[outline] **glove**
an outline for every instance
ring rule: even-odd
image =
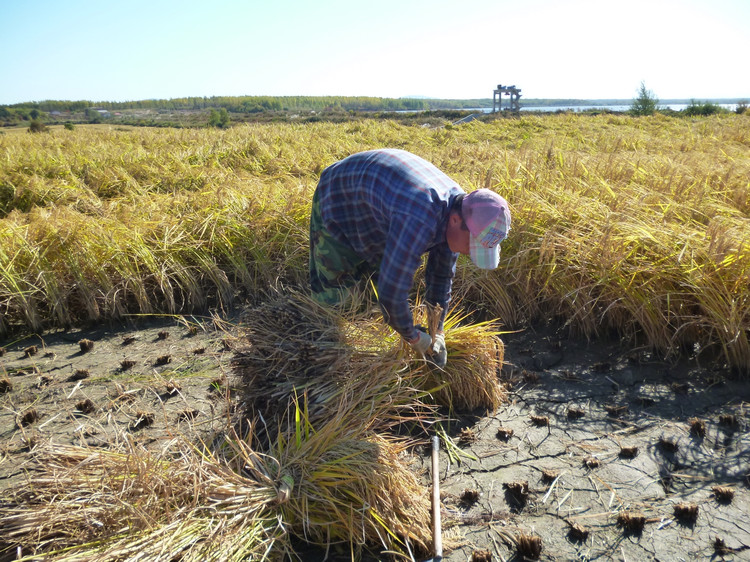
[[[445,367],[447,362],[447,350],[445,342],[445,337],[442,333],[435,336],[435,342],[432,348],[432,355],[427,357],[427,360],[433,363],[441,369]]]
[[[435,344],[432,343],[432,339],[426,331],[421,326],[417,326],[418,338],[415,342],[410,342],[410,346],[421,355],[429,362],[440,368],[444,368],[447,362],[447,351],[445,343],[445,338],[443,334],[439,334],[435,336]]]
[[[417,326],[418,339],[413,342],[409,342],[409,345],[417,352],[424,357],[429,351],[430,353],[432,344],[432,339],[428,333],[420,326]]]

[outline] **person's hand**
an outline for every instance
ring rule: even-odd
[[[426,356],[427,360],[433,363],[440,368],[444,368],[447,362],[447,351],[444,334],[437,334],[435,337],[435,342],[432,346],[432,355]]]
[[[421,326],[417,326],[417,333],[418,335],[416,339],[408,341],[409,345],[422,356],[426,356],[431,350],[432,343],[432,339],[429,334],[422,329]]]
[[[417,338],[408,342],[411,347],[421,355],[429,362],[440,368],[444,368],[447,362],[447,351],[445,343],[445,338],[444,334],[439,334],[435,336],[435,342],[433,345],[431,336],[420,326],[417,326]]]

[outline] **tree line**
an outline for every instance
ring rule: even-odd
[[[35,110],[50,113],[54,111],[65,112],[81,112],[91,108],[110,110],[135,109],[170,110],[192,110],[225,109],[230,112],[239,113],[247,113],[265,111],[286,111],[323,110],[336,108],[348,111],[424,110],[429,109],[434,105],[444,108],[458,107],[471,100],[434,100],[410,98],[385,98],[361,96],[349,97],[339,96],[214,96],[212,97],[190,97],[166,99],[152,99],[118,102],[77,100],[79,101],[51,100],[28,102],[0,106],[5,111],[28,111]]]

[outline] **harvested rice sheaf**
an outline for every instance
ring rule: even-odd
[[[388,400],[392,411],[413,409],[418,400],[432,401],[459,411],[494,410],[505,400],[505,392],[498,378],[503,359],[503,344],[490,324],[459,325],[462,317],[449,313],[445,325],[449,358],[445,369],[440,369],[417,357],[384,322],[381,315],[360,313],[343,315],[335,310],[318,304],[305,297],[294,295],[266,303],[247,311],[240,322],[245,333],[231,344],[235,351],[234,372],[242,378],[243,398],[246,412],[259,412],[266,418],[285,412],[290,396],[306,393],[312,420],[327,418],[330,408],[342,400],[359,402],[366,406],[374,401]]]
[[[294,421],[270,448],[268,472],[273,472],[280,491],[277,507],[281,521],[290,532],[310,543],[325,546],[335,542],[350,543],[353,552],[362,547],[380,547],[390,551],[427,553],[432,540],[429,493],[419,482],[415,473],[409,469],[403,454],[407,444],[370,431],[359,410],[344,405],[327,421],[313,427],[305,413],[308,409],[304,403],[295,404]]]
[[[273,487],[236,473],[214,457],[181,442],[178,450],[165,451],[161,456],[131,444],[120,450],[54,445],[39,449],[34,459],[37,466],[26,485],[4,491],[0,505],[0,556],[14,554],[22,545],[24,555],[31,556],[47,553],[56,560],[93,560],[158,559],[167,551],[172,559],[185,561],[243,559],[263,559],[269,547],[284,534],[278,522],[266,509],[276,496]]]
[[[438,403],[459,412],[471,412],[476,410],[495,411],[506,399],[505,387],[498,381],[504,360],[504,345],[494,324],[490,322],[461,324],[467,319],[456,310],[448,311],[445,321],[446,345],[448,352],[448,362],[444,370],[430,369],[436,383],[443,385],[442,389],[432,392]]]
[[[506,396],[497,376],[503,363],[502,343],[488,324],[459,326],[460,317],[451,314],[445,324],[449,357],[447,367],[441,370],[416,355],[383,321],[381,314],[345,313],[315,303],[306,297],[292,294],[250,309],[241,319],[242,335],[228,343],[235,352],[233,370],[241,378],[239,414],[252,426],[255,436],[254,447],[267,448],[269,456],[277,461],[278,481],[284,481],[278,504],[285,525],[308,542],[326,545],[340,540],[354,545],[379,544],[389,550],[428,552],[432,538],[428,494],[402,460],[404,446],[386,436],[390,427],[409,421],[421,421],[435,414],[435,403],[457,410],[496,409]]]

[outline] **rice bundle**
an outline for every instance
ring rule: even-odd
[[[240,414],[247,419],[262,418],[269,439],[273,439],[281,423],[288,423],[294,397],[305,395],[306,414],[312,424],[325,423],[342,405],[361,410],[357,423],[367,425],[374,430],[381,431],[410,420],[417,422],[434,413],[434,408],[425,403],[425,373],[418,369],[410,369],[398,338],[382,321],[382,316],[359,313],[349,320],[333,309],[319,305],[305,296],[292,295],[270,303],[265,303],[247,312],[242,318],[243,334],[232,343],[235,352],[234,373],[241,379]]]
[[[291,551],[290,534],[322,546],[338,542],[348,544],[353,551],[380,543],[385,550],[427,553],[431,532],[428,495],[402,458],[405,442],[378,436],[356,421],[357,410],[345,412],[314,429],[302,408],[297,406],[293,431],[280,435],[267,453],[260,454],[251,448],[252,436],[241,438],[234,432],[227,433],[214,454],[176,442],[178,455],[157,454],[132,446],[123,451],[52,445],[37,458],[36,474],[25,486],[5,493],[0,505],[0,554],[10,554],[20,547],[30,561],[42,553],[58,560],[126,560],[170,558],[184,560],[271,560]]]
[[[450,359],[443,371],[419,358],[384,323],[380,314],[342,314],[296,295],[256,307],[245,318],[246,333],[235,341],[235,371],[243,381],[240,412],[246,433],[241,438],[235,430],[228,431],[213,452],[199,451],[185,443],[159,455],[131,445],[117,451],[54,447],[39,459],[39,473],[21,490],[10,491],[0,504],[0,552],[12,553],[19,545],[34,554],[52,552],[62,560],[129,560],[158,557],[164,553],[182,560],[214,560],[265,559],[290,550],[289,535],[323,546],[338,542],[350,545],[352,552],[379,544],[389,552],[427,553],[431,543],[429,495],[406,463],[404,451],[412,442],[386,435],[396,424],[436,421],[438,403],[455,409],[496,408],[504,397],[497,376],[503,360],[503,346],[491,324],[458,325],[465,318],[451,313],[445,321]]]
[[[504,359],[504,344],[499,337],[500,333],[493,322],[463,323],[469,314],[459,312],[455,307],[446,316],[444,324],[448,361],[444,369],[439,369],[429,365],[421,367],[427,374],[426,384],[433,389],[431,393],[436,402],[458,412],[472,412],[477,409],[495,411],[506,399],[505,390],[499,379]],[[427,307],[419,307],[415,308],[415,323],[425,316],[433,334],[436,318],[442,311],[432,311]]]
[[[69,446],[50,446],[37,457],[36,473],[25,486],[4,492],[0,505],[0,554],[20,551],[30,559],[38,559],[38,553],[54,556],[56,560],[118,560],[157,559],[168,553],[170,558],[186,561],[264,559],[284,533],[271,508],[277,495],[272,483],[257,481],[230,470],[210,456],[202,456],[185,444],[181,444],[176,458],[132,446],[120,451]]]
[[[431,540],[430,500],[427,492],[407,465],[402,454],[408,444],[402,439],[388,438],[367,429],[357,408],[341,409],[325,423],[314,428],[304,413],[304,406],[295,401],[295,430],[279,436],[270,453],[278,464],[280,477],[288,486],[288,500],[279,504],[281,519],[295,535],[311,543],[323,546],[339,542],[349,544],[353,552],[363,546],[380,544],[387,551],[414,551],[426,553]]]
[[[390,420],[407,412],[426,412],[426,396],[431,395],[431,401],[456,411],[495,410],[506,398],[498,378],[504,357],[504,346],[494,325],[490,322],[460,325],[467,316],[450,310],[445,322],[449,362],[442,370],[417,357],[383,321],[382,315],[358,313],[345,316],[298,294],[270,303],[264,304],[248,312],[243,318],[244,336],[236,341],[235,373],[242,379],[245,411],[250,418],[257,411],[266,418],[287,410],[289,396],[305,393],[312,420],[327,418],[340,400],[360,402],[364,407],[377,407],[381,400],[387,400]],[[425,311],[418,305],[415,309],[415,322],[419,324]]]

